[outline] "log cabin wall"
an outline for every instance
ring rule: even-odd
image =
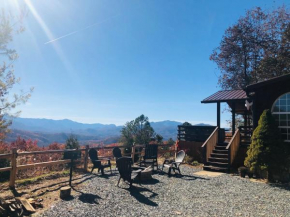
[[[254,129],[258,124],[258,122],[261,115],[265,109],[269,109],[271,110],[274,103],[280,96],[286,93],[290,92],[290,79],[286,79],[281,81],[273,83],[270,83],[261,87],[253,88],[251,88],[250,92],[255,92],[255,95],[251,98],[254,100],[255,106],[254,104],[253,114],[255,118],[254,119]]]

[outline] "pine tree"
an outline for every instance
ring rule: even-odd
[[[252,142],[247,152],[247,156],[245,160],[245,166],[249,167],[251,171],[257,174],[264,170],[268,171],[268,177],[270,181],[273,179],[273,173],[277,174],[281,174],[286,167],[288,154],[287,147],[285,143],[281,139],[281,135],[274,118],[269,110],[265,110],[262,114],[259,121],[258,125],[253,134],[252,138]]]

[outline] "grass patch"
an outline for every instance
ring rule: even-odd
[[[18,180],[15,182],[19,185],[25,185],[23,186],[35,183],[41,181],[45,179],[47,180],[51,179],[55,179],[61,177],[68,176],[69,174],[69,170],[63,170],[65,171],[57,172],[53,172],[30,178],[19,180]]]

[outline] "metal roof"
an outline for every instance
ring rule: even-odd
[[[241,100],[246,99],[248,98],[246,93],[245,91],[240,89],[241,90],[231,90],[219,91],[201,101],[201,103],[208,103],[221,102],[225,102],[237,100]]]

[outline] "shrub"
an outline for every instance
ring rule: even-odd
[[[0,154],[8,153],[9,151],[9,147],[6,143],[2,142],[0,142]],[[4,172],[0,172],[0,182],[5,181],[9,179],[10,172],[8,171]],[[10,165],[10,160],[6,159],[0,159],[0,168],[7,167],[11,166]]]
[[[77,137],[73,135],[70,135],[68,139],[66,140],[66,144],[65,148],[68,149],[76,149],[80,147]]]
[[[269,176],[269,181],[272,181],[274,172],[276,174],[282,174],[287,168],[287,161],[288,153],[286,145],[282,142],[280,132],[275,122],[274,118],[269,110],[265,110],[261,116],[257,127],[254,131],[252,138],[252,142],[247,152],[247,156],[245,160],[245,166],[249,167],[250,171],[258,175],[267,171]]]
[[[191,165],[196,166],[200,166],[201,164],[197,161],[193,161],[191,164]]]
[[[184,159],[184,163],[188,164],[192,164],[193,160],[193,158],[187,155],[186,155]]]

